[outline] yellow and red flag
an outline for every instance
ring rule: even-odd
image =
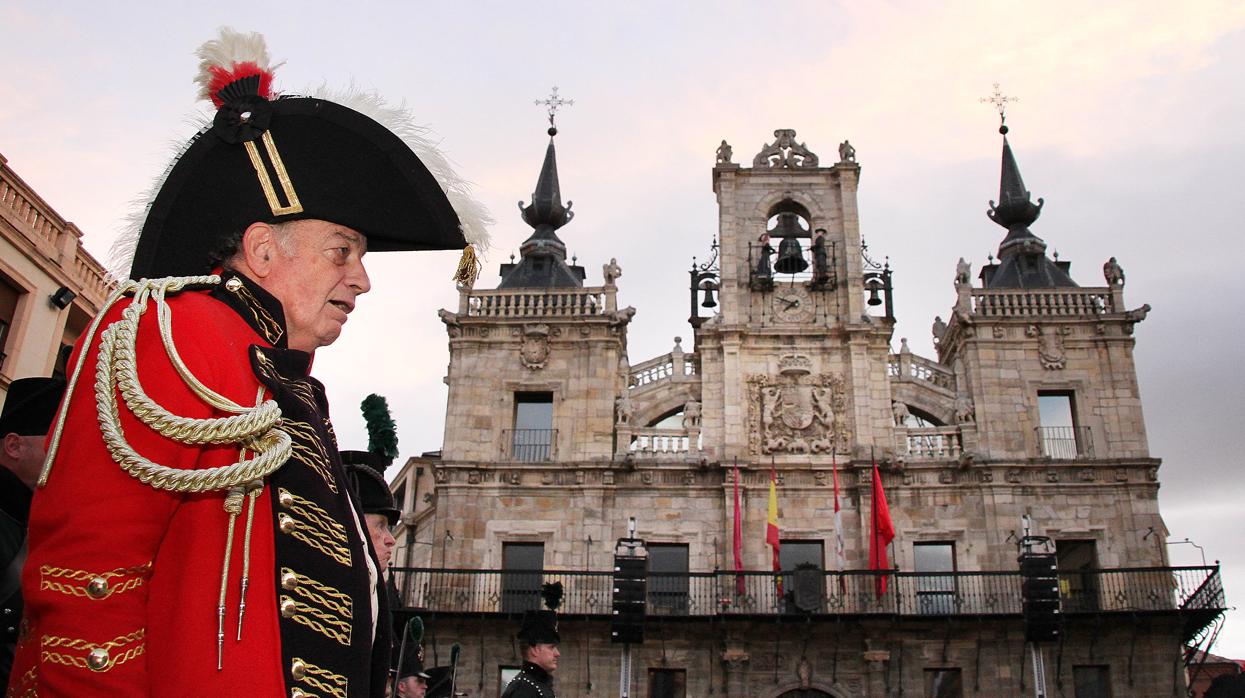
[[[770,481],[766,541],[772,548],[772,569],[776,574],[782,571],[780,561],[780,538],[778,522],[778,506],[776,484],[777,486],[776,473],[773,465],[771,465],[771,477]],[[782,578],[779,574],[775,576],[777,593],[780,598],[783,594]]]

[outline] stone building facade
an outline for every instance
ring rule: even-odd
[[[0,154],[0,399],[13,379],[35,376],[48,376],[63,371],[67,350],[87,328],[107,296],[110,285],[103,268],[81,245],[82,232],[72,223],[66,221],[8,165],[7,160]]]
[[[1005,137],[999,199],[990,216],[1007,231],[996,258],[974,278],[963,259],[949,279],[950,317],[933,322],[937,359],[890,349],[894,324],[890,268],[873,261],[862,244],[856,194],[861,170],[850,142],[828,166],[790,130],[780,130],[748,166],[737,164],[724,140],[712,173],[720,220],[712,259],[690,271],[692,352],[677,338],[671,353],[633,364],[627,354],[627,329],[635,309],[619,306],[621,267],[610,259],[596,287],[571,263],[556,231],[573,217],[561,198],[552,138],[535,192],[522,217],[534,230],[496,289],[462,288],[458,308],[440,312],[449,337],[448,400],[443,451],[407,465],[394,487],[419,490],[400,531],[395,579],[407,609],[424,617],[429,660],[444,663],[451,641],[463,646],[458,689],[471,696],[494,696],[520,658],[512,635],[523,610],[537,607],[540,582],[562,581],[560,696],[622,695],[622,646],[610,643],[612,555],[631,518],[647,547],[650,571],[644,644],[631,646],[630,696],[744,696],[1024,695],[1034,692],[1032,649],[1026,642],[1017,547],[1025,533],[1049,538],[1059,562],[1063,640],[1040,645],[1050,694],[1168,696],[1184,691],[1184,645],[1202,641],[1224,606],[1217,568],[1170,569],[1157,501],[1159,461],[1149,453],[1133,358],[1134,330],[1150,308],[1125,305],[1123,271],[1113,258],[1104,266],[1102,286],[1080,286],[1030,229],[1043,204],[1032,202]],[[886,572],[869,569],[875,461],[896,531]],[[776,574],[764,533],[771,478],[776,482],[781,546]],[[742,572],[732,560],[738,486]],[[836,481],[843,530],[835,531]]]

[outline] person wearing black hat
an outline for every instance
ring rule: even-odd
[[[22,596],[20,590],[20,576],[25,557],[26,529],[32,493],[45,457],[44,442],[64,391],[64,381],[52,378],[24,378],[15,380],[10,384],[0,415],[0,539],[0,661],[0,686],[7,685],[22,615]]]
[[[412,652],[403,659],[397,679],[395,694],[398,698],[425,698],[428,690],[432,675],[424,670],[422,659],[419,652]]]
[[[199,50],[201,95],[213,102],[214,115],[175,158],[129,235],[129,270],[73,352],[66,405],[49,438],[49,454],[31,510],[29,559],[23,573],[28,629],[19,640],[10,691],[42,694],[151,695],[179,685],[198,695],[382,696],[390,663],[388,600],[338,453],[322,384],[309,375],[314,351],[335,341],[360,297],[372,287],[362,259],[365,252],[462,248],[458,282],[469,286],[477,270],[474,247],[484,245],[482,210],[404,110],[387,107],[374,94],[279,96],[262,36],[224,30]]]
[[[359,500],[359,504],[370,539],[382,571],[388,569],[396,543],[392,530],[399,520],[399,513],[392,494],[383,476],[383,472],[388,463],[383,455],[365,451],[341,451],[341,458],[352,488]]]
[[[503,693],[501,698],[556,698],[552,683],[552,675],[558,667],[560,637],[557,630],[556,611],[562,596],[562,586],[560,581],[542,586],[542,595],[549,610],[531,610],[525,612],[517,636],[522,643],[523,664],[520,671],[510,682]]]

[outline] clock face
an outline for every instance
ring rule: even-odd
[[[813,302],[807,290],[801,286],[777,287],[772,295],[772,306],[775,317],[780,320],[792,322],[811,320],[814,314]]]

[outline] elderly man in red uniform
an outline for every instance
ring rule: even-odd
[[[322,385],[308,374],[314,351],[335,341],[360,297],[372,287],[362,259],[367,251],[464,248],[469,262],[485,221],[441,156],[422,143],[401,110],[385,109],[375,96],[276,97],[261,36],[226,31],[200,49],[203,93],[217,108],[214,119],[178,155],[142,217],[129,274],[74,352],[70,381],[31,511],[28,559],[22,579],[27,605],[9,689],[17,695],[382,696],[391,643],[377,559],[342,469]],[[470,284],[473,271],[464,263],[460,280]]]

